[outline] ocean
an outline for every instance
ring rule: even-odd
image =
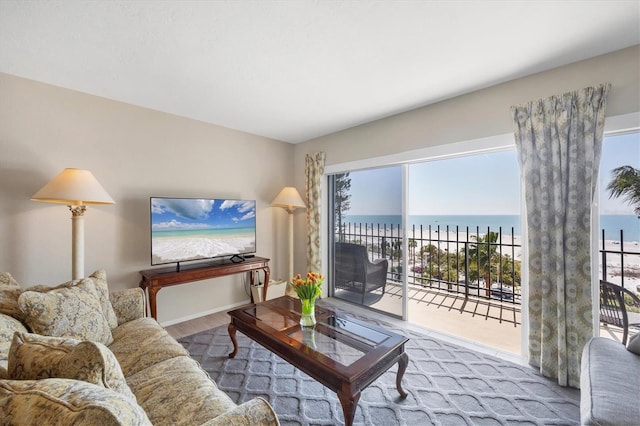
[[[501,226],[503,234],[511,234],[512,227],[514,235],[521,235],[520,215],[416,215],[409,217],[409,225],[418,228],[421,224],[425,230],[430,224],[432,229],[437,229],[438,225],[442,231],[448,226],[450,231],[454,231],[457,225],[462,232],[468,226],[470,231],[475,231],[476,227],[480,227],[480,232],[486,232],[488,227],[493,231],[497,232]],[[600,215],[600,235],[602,239],[602,229],[605,233],[605,240],[611,240],[620,241],[621,230],[624,242],[640,242],[640,219],[633,215]],[[395,227],[401,224],[401,215],[345,215],[344,223],[367,224],[384,224]]]

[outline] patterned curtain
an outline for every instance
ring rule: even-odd
[[[538,368],[544,376],[555,378],[561,386],[579,387],[581,354],[583,347],[593,334],[591,280],[591,207],[597,181],[604,127],[606,99],[610,85],[606,84],[512,107],[518,158],[525,184],[526,216],[528,225],[529,273],[529,363]]]
[[[305,158],[305,179],[307,203],[307,225],[308,229],[307,244],[307,271],[321,271],[321,251],[320,228],[321,212],[321,191],[322,177],[324,172],[325,156],[324,151],[319,153],[307,154]]]

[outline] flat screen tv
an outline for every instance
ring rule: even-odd
[[[151,265],[175,263],[190,261],[231,256],[229,257],[242,260],[242,256],[256,253],[256,200],[183,198],[150,197],[151,230]]]

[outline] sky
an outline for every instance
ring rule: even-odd
[[[409,168],[409,215],[520,215],[520,172],[515,149],[507,151],[411,164]],[[351,207],[347,215],[400,215],[402,202],[402,165],[351,172]],[[600,214],[633,214],[633,208],[622,199],[610,199],[606,188],[611,178],[611,170],[621,165],[630,165],[640,169],[640,133],[606,137],[603,145],[600,175]]]
[[[245,226],[255,226],[255,200],[229,200],[195,199],[151,198],[151,213],[152,229],[156,231],[208,229],[237,227],[240,222]]]

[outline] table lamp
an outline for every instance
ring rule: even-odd
[[[87,204],[115,204],[114,201],[96,179],[90,171],[71,168],[66,168],[47,184],[33,195],[31,199],[36,201],[67,204],[72,214],[72,279],[79,279],[84,277],[84,214]]]

